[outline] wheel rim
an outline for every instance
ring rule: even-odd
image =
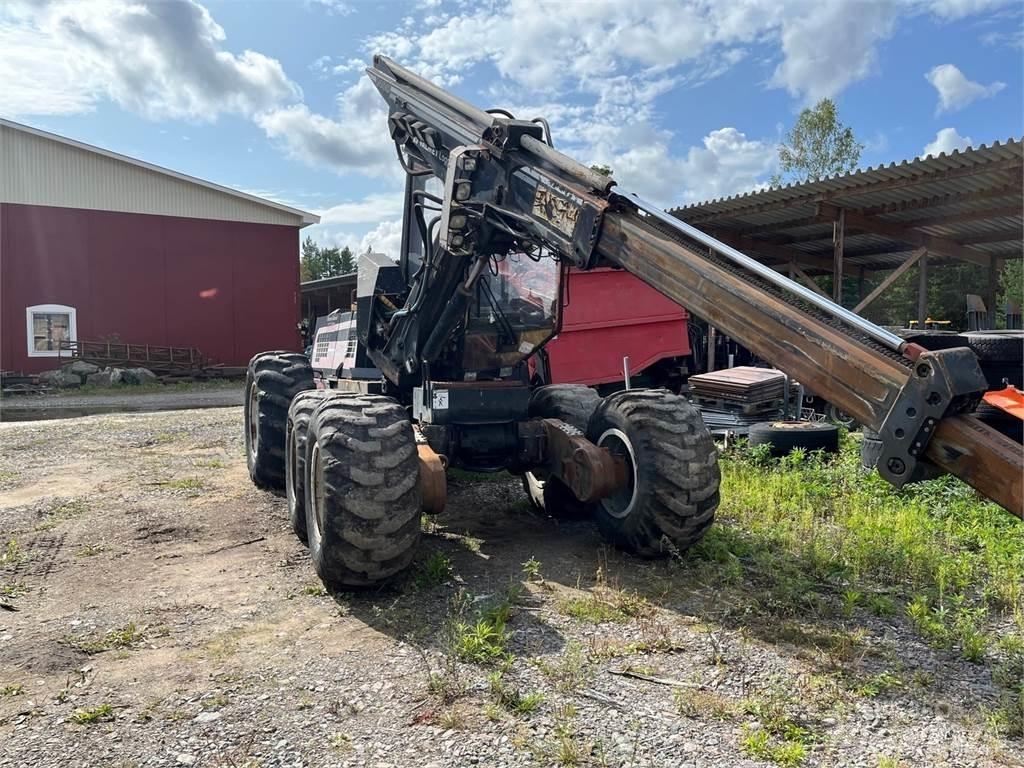
[[[297,509],[297,500],[295,483],[298,476],[297,453],[297,441],[293,427],[289,432],[287,444],[286,485],[286,491],[289,509]]]
[[[321,538],[324,521],[324,502],[322,480],[322,466],[320,450],[318,444],[313,443],[309,460],[309,482],[307,490],[307,503],[311,505],[312,519],[308,521],[312,525],[307,532],[311,549],[315,549]]]
[[[619,429],[611,428],[602,433],[597,442],[598,447],[605,448],[613,455],[621,458],[626,461],[628,470],[627,476],[628,480],[627,485],[610,496],[601,499],[600,503],[605,512],[611,516],[618,519],[626,518],[634,509],[637,501],[637,470],[634,451],[631,443],[627,435]]]
[[[248,421],[249,435],[249,443],[250,451],[254,460],[258,457],[259,447],[259,424],[258,401],[258,394],[256,384],[254,383],[249,387],[248,400],[248,405],[249,417]]]

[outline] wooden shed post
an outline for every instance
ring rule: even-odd
[[[927,319],[928,279],[928,255],[924,254],[919,261],[919,281],[918,290],[917,313],[918,324],[919,330],[923,330]]]
[[[986,290],[985,301],[987,312],[987,328],[991,329],[996,328],[998,279],[1001,268],[1001,260],[994,256],[991,257],[988,269],[988,278]]]
[[[841,305],[842,303],[842,284],[844,267],[843,262],[845,219],[845,209],[839,208],[834,224],[834,253],[833,276],[833,301]]]

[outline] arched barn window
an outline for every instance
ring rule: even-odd
[[[77,339],[76,308],[65,305],[46,304],[26,307],[28,357],[58,357],[60,341],[73,341]]]

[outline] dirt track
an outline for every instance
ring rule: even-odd
[[[701,582],[684,563],[639,561],[606,551],[590,523],[559,524],[532,514],[516,481],[452,483],[449,509],[424,538],[419,569],[401,587],[364,595],[325,595],[287,523],[284,499],[252,487],[245,472],[240,407],[0,425],[0,548],[13,540],[0,571],[7,609],[0,614],[0,766],[462,766],[466,765],[759,766],[740,745],[760,721],[743,700],[786,701],[795,721],[812,730],[807,765],[902,765],[987,766],[1020,764],[1020,744],[989,736],[978,714],[996,695],[986,672],[916,641],[899,619],[860,618],[853,652],[780,642],[746,620],[735,595]],[[509,625],[513,662],[503,676],[510,689],[542,695],[532,712],[497,706],[491,668],[454,661],[448,644],[453,617],[472,615],[473,605],[502,593],[511,583],[523,586]],[[596,580],[605,585],[597,603],[644,597],[636,612],[612,610],[614,620],[596,624],[567,614],[566,604],[589,599]],[[835,683],[836,664],[870,677],[899,666],[902,682],[880,695],[855,695]],[[437,552],[449,559],[454,574],[439,584],[417,575]],[[808,628],[824,638],[844,636],[851,628],[838,621]],[[530,579],[521,565],[533,558],[540,564]]]

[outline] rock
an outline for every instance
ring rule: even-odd
[[[65,366],[65,370],[70,372],[80,377],[84,377],[100,371],[100,367],[91,363],[81,360],[77,360]]]
[[[89,375],[86,379],[86,384],[98,387],[110,387],[112,384],[112,379],[110,370],[109,368],[102,371]]]
[[[207,723],[215,721],[221,718],[221,713],[217,711],[207,711],[201,713],[194,718],[194,721],[198,723]]]
[[[193,755],[186,753],[179,753],[176,757],[176,762],[181,765],[191,765],[195,762],[195,758]]]
[[[39,376],[40,380],[49,386],[61,388],[69,388],[81,386],[82,380],[79,376],[67,370],[55,370],[43,372]]]
[[[159,379],[155,373],[148,369],[140,367],[134,369],[134,373],[139,384],[143,384],[156,383]]]
[[[105,372],[109,372],[111,386],[133,384],[135,379],[124,369],[115,367],[105,369]]]

